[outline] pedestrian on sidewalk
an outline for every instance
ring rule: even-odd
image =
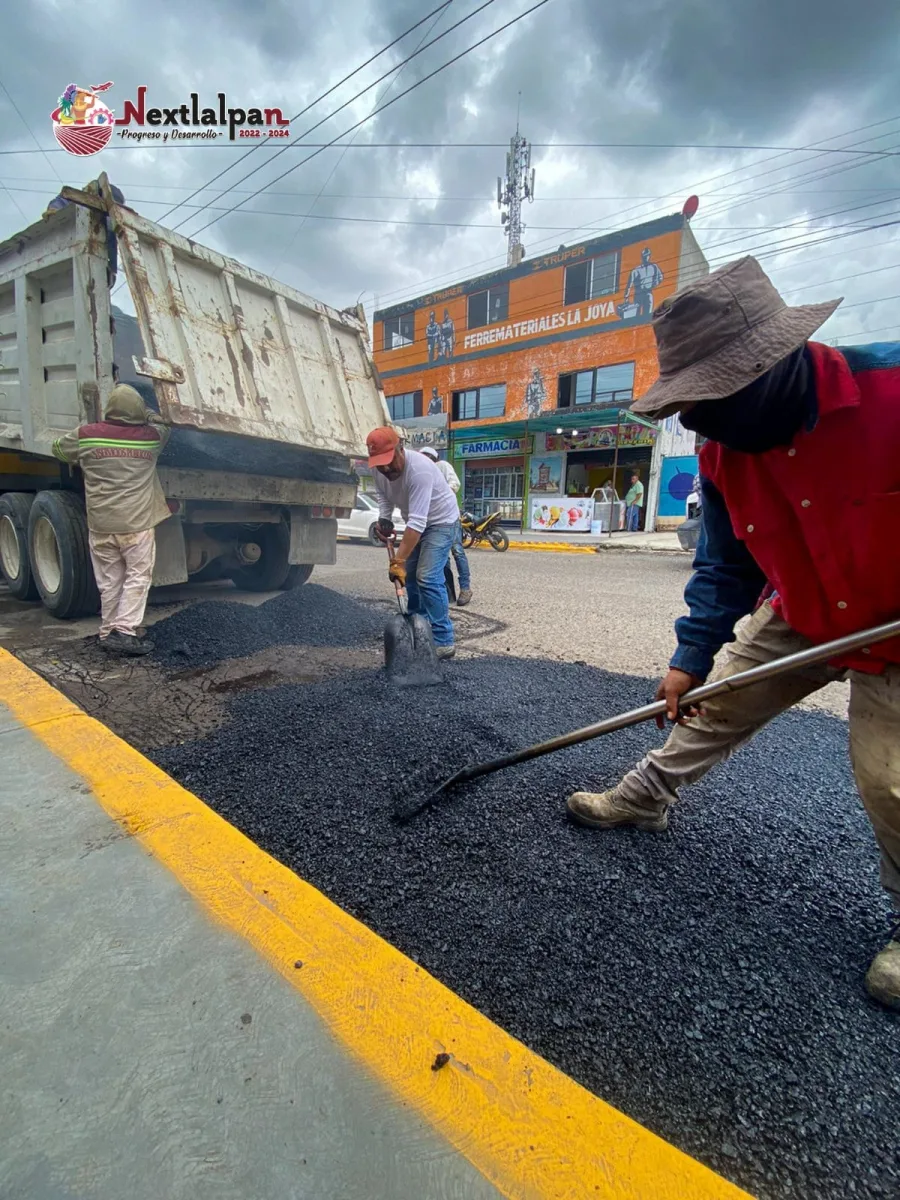
[[[839,350],[808,340],[841,301],[788,308],[753,257],[725,266],[662,303],[653,315],[660,367],[660,380],[633,405],[635,411],[659,420],[678,411],[683,425],[709,439],[700,451],[702,521],[692,578],[684,591],[690,614],[675,621],[678,646],[657,692],[676,725],[662,749],[652,751],[610,792],[572,794],[567,805],[572,820],[601,831],[625,824],[662,832],[681,787],[694,783],[746,742],[773,717],[835,679],[850,679],[849,739],[856,783],[880,849],[881,881],[898,913],[898,923],[865,977],[869,992],[879,1003],[900,1010],[900,638],[885,642],[824,666],[784,675],[708,702],[702,712],[678,710],[681,696],[706,679],[722,646],[736,641],[713,679],[900,617],[900,342]],[[735,623],[753,614],[735,637]]]
[[[634,471],[631,475],[631,484],[625,498],[626,510],[626,529],[630,532],[639,532],[641,511],[644,501],[644,488],[638,472]]]
[[[451,551],[457,570],[459,585],[457,605],[461,607],[468,605],[472,599],[470,566],[462,542],[462,527],[458,516],[457,518],[455,534]],[[453,466],[445,460],[439,460],[437,451],[432,446],[427,446],[420,452],[433,461],[456,496],[460,492],[461,482]]]
[[[438,658],[449,659],[455,655],[454,632],[450,617],[444,571],[448,564],[458,519],[458,506],[454,495],[442,474],[427,456],[405,450],[395,429],[386,426],[372,430],[367,439],[368,465],[375,470],[374,479],[380,515],[376,530],[385,541],[393,535],[394,527],[391,518],[394,508],[399,508],[406,526],[389,571],[389,578],[407,589],[410,614],[423,612],[431,625]]]
[[[80,426],[53,443],[53,454],[62,461],[79,467],[83,474],[91,559],[101,601],[100,645],[107,650],[131,656],[146,654],[154,648],[152,642],[136,635],[144,616],[155,560],[155,526],[170,516],[155,466],[170,433],[158,415],[148,410],[138,392],[126,384],[112,388],[102,421]]]

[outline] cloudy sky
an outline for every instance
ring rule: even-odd
[[[6,8],[0,52],[0,238],[37,218],[62,181],[78,186],[105,169],[135,209],[201,241],[342,308],[361,299],[369,310],[504,264],[506,248],[494,194],[519,104],[521,129],[534,144],[538,199],[526,209],[528,254],[675,211],[693,191],[701,198],[694,231],[713,265],[754,251],[790,302],[803,303],[843,295],[847,300],[819,336],[847,341],[900,336],[900,5],[893,0],[848,4],[838,0],[618,0],[551,0],[517,21],[537,0],[488,0],[453,0],[410,32],[440,0],[336,0],[326,5],[306,0],[83,1],[33,0]],[[106,98],[117,114],[144,83],[150,105],[180,105],[196,90],[208,104],[223,89],[233,106],[281,106],[287,116],[313,106],[290,126],[296,147],[272,139],[245,156],[251,143],[119,148],[80,161],[57,148],[48,117],[66,84],[116,83]],[[513,25],[402,97],[405,90],[509,21]],[[398,95],[398,102],[301,166],[304,158]],[[317,104],[319,96],[398,37],[401,41]],[[424,52],[356,99],[356,94],[421,46]]]

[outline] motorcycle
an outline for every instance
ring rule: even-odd
[[[509,544],[508,534],[500,526],[500,512],[494,512],[478,521],[470,512],[464,512],[461,517],[462,537],[462,543],[464,550],[487,541],[498,552],[507,551]]]

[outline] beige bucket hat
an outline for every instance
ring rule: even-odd
[[[653,314],[653,327],[658,349],[659,379],[631,408],[635,413],[661,419],[695,402],[725,398],[744,388],[793,351],[800,348],[840,305],[842,298],[818,304],[788,307],[755,258],[748,256],[724,266],[662,302]]]

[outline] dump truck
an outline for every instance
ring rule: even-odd
[[[339,311],[144,218],[115,200],[105,174],[87,190],[63,188],[66,205],[0,244],[0,567],[14,597],[40,602],[59,619],[95,613],[98,597],[90,560],[81,472],[53,458],[52,442],[79,424],[98,421],[115,381],[131,384],[173,429],[158,468],[171,516],[157,527],[154,586],[228,576],[242,589],[271,590],[300,586],[318,564],[332,564],[336,558],[337,520],[350,515],[358,487],[351,460],[364,454],[367,431],[390,422],[362,309]],[[112,244],[137,314],[132,317],[113,302]]]

